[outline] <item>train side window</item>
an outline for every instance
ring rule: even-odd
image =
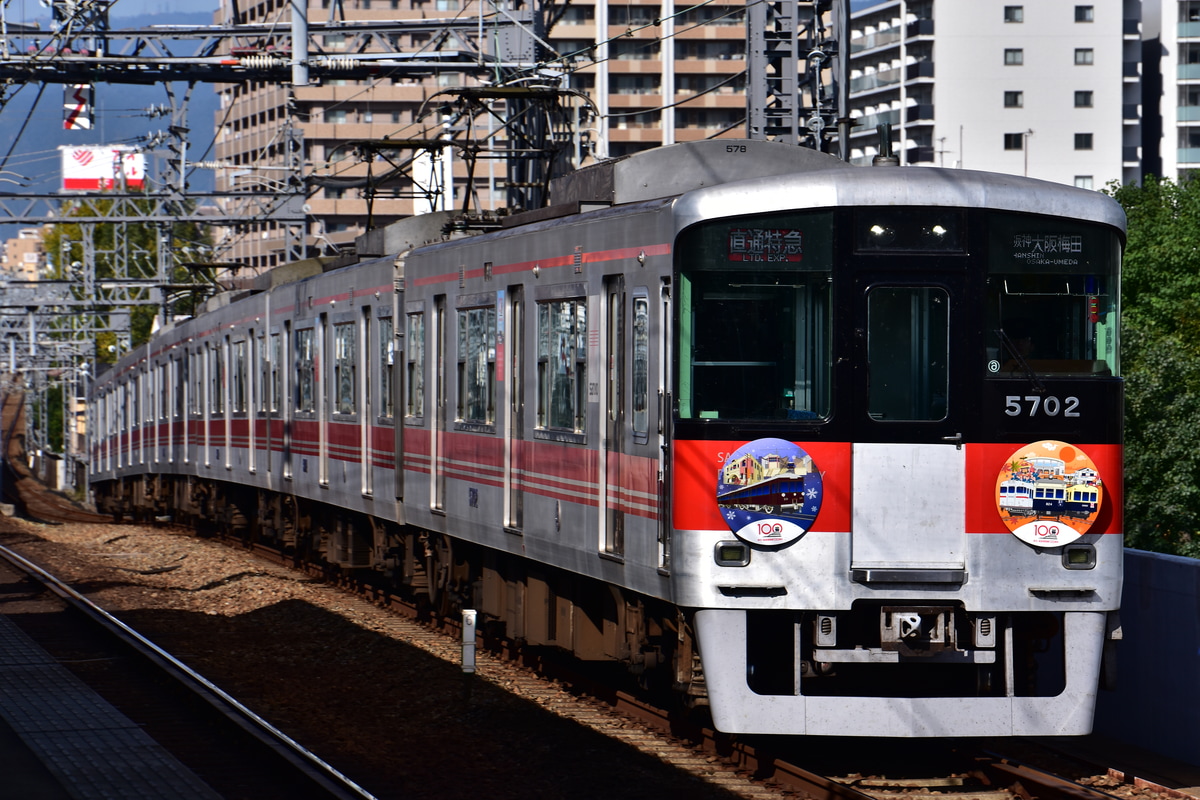
[[[209,405],[211,413],[215,415],[224,413],[224,402],[225,366],[223,354],[223,344],[219,343],[214,347],[209,349],[211,384],[210,382]]]
[[[949,297],[944,289],[929,287],[877,287],[868,293],[868,363],[870,382],[868,412],[873,419],[884,421],[942,420],[947,416],[949,377],[948,369],[949,337],[948,313]]]
[[[247,344],[245,340],[240,340],[232,343],[231,360],[231,379],[232,387],[231,409],[232,413],[244,414],[247,410],[247,383],[246,379],[247,359]]]
[[[380,317],[378,321],[378,338],[380,365],[380,415],[388,420],[395,416],[395,401],[393,390],[395,367],[395,348],[393,322],[391,317]]]
[[[577,433],[585,433],[587,402],[587,301],[581,298],[569,300],[557,300],[538,303],[538,352],[537,427]]]
[[[258,378],[255,407],[259,415],[264,415],[268,412],[271,363],[268,350],[268,341],[265,334],[260,334],[256,340],[256,346],[258,369]]]
[[[190,389],[188,398],[189,404],[189,413],[195,416],[199,416],[203,414],[204,383],[203,379],[204,367],[203,362],[204,350],[198,349],[189,354],[190,364]]]
[[[423,312],[407,314],[406,357],[406,404],[405,413],[407,417],[419,418],[424,417],[425,377],[425,316]]]
[[[334,353],[335,413],[352,416],[357,410],[357,399],[356,395],[357,383],[356,367],[357,355],[357,323],[352,321],[334,325]]]
[[[497,322],[495,306],[461,309],[458,313],[457,378],[458,422],[493,424],[495,417],[496,338]]]
[[[633,340],[632,361],[632,417],[634,438],[640,443],[646,443],[648,435],[649,415],[649,295],[636,294],[633,298],[632,310],[633,314],[632,325]]]
[[[282,339],[280,333],[271,333],[270,338],[270,386],[269,409],[272,414],[277,414],[280,410],[280,400],[282,396],[282,374],[281,370],[282,358]]]
[[[299,412],[310,413],[315,411],[315,362],[314,337],[312,328],[296,329],[296,403],[295,410]]]

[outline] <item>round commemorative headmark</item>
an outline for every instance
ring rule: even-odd
[[[822,498],[822,479],[812,458],[801,448],[793,443],[777,438],[765,438],[750,442],[739,448],[726,459],[717,476],[716,498],[722,514],[733,533],[744,541],[762,545],[782,545],[797,539],[811,527],[820,509]]]
[[[1071,543],[1087,532],[1098,517],[1103,497],[1102,481],[1092,460],[1079,447],[1056,440],[1041,440],[1018,449],[1001,468],[996,484],[997,509],[1006,527],[1018,538],[1033,546],[1052,547]]]

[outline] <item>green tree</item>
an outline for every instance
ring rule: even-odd
[[[1129,547],[1200,557],[1200,180],[1173,181],[1147,177],[1141,185],[1110,186],[1110,193],[1124,206],[1128,219],[1128,238],[1123,265],[1122,290],[1122,372],[1126,380],[1125,523]]]
[[[94,270],[97,282],[118,277],[120,256],[124,257],[125,277],[135,279],[154,279],[158,276],[157,259],[158,238],[163,228],[153,223],[97,223],[92,230],[85,230],[83,225],[69,221],[71,217],[108,215],[117,200],[99,199],[79,203],[64,212],[65,221],[52,225],[45,237],[45,249],[51,263],[50,278],[80,280],[82,275],[75,264],[82,264],[84,257],[83,238],[91,236],[91,248],[95,258]],[[127,313],[129,317],[130,346],[138,346],[149,339],[155,317],[161,309],[159,292],[148,290],[147,295],[155,304],[120,308],[99,303],[89,312],[101,319],[113,320]],[[175,255],[188,250],[205,250],[211,247],[209,234],[194,223],[173,223],[169,225],[171,254]],[[102,332],[96,335],[95,358],[98,363],[114,363],[119,353],[116,333]],[[176,264],[168,280],[177,285],[204,279]],[[146,215],[152,210],[152,200],[133,199],[131,205]],[[189,313],[195,296],[185,295],[177,306],[177,313]],[[83,299],[81,283],[76,292],[78,299]]]

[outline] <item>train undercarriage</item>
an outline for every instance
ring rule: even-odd
[[[582,662],[623,666],[633,688],[670,692],[690,708],[706,706],[706,691],[689,613],[671,604],[435,532],[394,523],[290,495],[188,476],[148,475],[93,484],[96,508],[118,520],[182,524],[202,535],[219,535],[275,550],[301,564],[317,565],[332,578],[352,578],[408,600],[426,620],[456,622],[464,609],[476,609],[484,637],[531,652],[546,648],[569,653]]]

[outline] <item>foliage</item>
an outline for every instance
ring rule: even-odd
[[[88,249],[94,262],[94,277],[97,282],[108,280],[154,281],[158,276],[158,241],[161,229],[158,224],[149,222],[82,224],[69,221],[71,217],[109,215],[117,202],[123,202],[147,217],[154,211],[153,200],[115,198],[82,201],[65,210],[64,221],[51,226],[45,237],[45,250],[51,263],[50,278],[79,281],[83,278],[85,254],[84,239],[90,240]],[[150,303],[124,308],[99,300],[92,311],[94,327],[129,328],[130,336],[119,339],[117,332],[103,331],[96,334],[94,359],[96,363],[114,363],[124,349],[143,343],[149,339],[155,317],[162,309],[160,291],[147,287],[142,297]],[[205,251],[209,249],[209,236],[194,223],[170,223],[169,257],[191,250]],[[172,266],[168,279],[175,284],[189,283],[193,278],[183,266]],[[189,313],[192,299],[189,295],[175,305],[176,312]],[[76,289],[76,296],[84,300],[84,288],[81,283]]]
[[[1128,219],[1128,240],[1123,263],[1122,292],[1122,372],[1125,378],[1125,525],[1129,547],[1200,557],[1200,180],[1169,181],[1149,177],[1141,185],[1111,186],[1109,192],[1124,206]]]

